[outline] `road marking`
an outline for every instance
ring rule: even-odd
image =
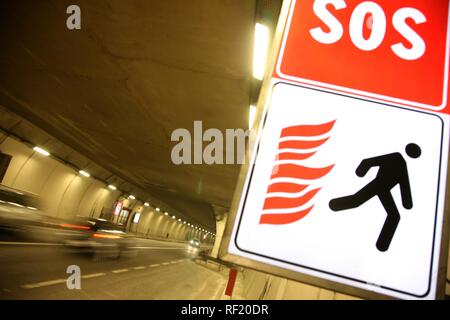
[[[172,261],[169,263],[174,264],[178,263],[178,261]]]
[[[8,242],[0,241],[0,245],[26,245],[43,246],[61,246],[61,244],[55,243],[48,243],[30,242]]]
[[[113,270],[112,273],[121,273],[129,271],[128,269],[116,269],[118,270]]]
[[[147,268],[144,266],[136,266],[138,267],[133,267],[134,270],[141,270]]]
[[[83,279],[87,279],[103,276],[107,274],[103,273],[96,273],[94,274],[90,274],[82,276],[80,277]]]
[[[169,262],[166,262],[162,263],[162,265],[169,265],[171,263]]]
[[[66,279],[59,279],[55,280],[48,281],[36,283],[24,285],[23,284],[22,288],[27,289],[31,289],[36,288],[53,285],[57,284],[66,283]]]
[[[151,268],[160,266],[160,264],[153,264],[148,266],[151,267]]]

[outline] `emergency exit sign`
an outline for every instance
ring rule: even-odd
[[[294,0],[285,2],[286,15],[281,24],[282,36],[277,48],[277,60],[265,81],[270,81],[263,103],[261,121],[250,164],[241,178],[241,187],[232,209],[234,216],[226,236],[224,259],[256,269],[360,297],[390,297],[404,299],[435,299],[438,293],[438,270],[446,262],[440,261],[440,251],[448,249],[442,235],[449,143],[450,109],[448,105],[449,39],[449,0]]]

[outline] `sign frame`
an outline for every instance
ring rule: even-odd
[[[274,84],[272,80],[273,72],[278,62],[278,58],[289,16],[291,5],[295,4],[295,0],[283,0],[282,6],[271,49],[257,105],[257,109],[251,135],[249,139],[244,163],[241,167],[224,230],[220,244],[218,256],[221,260],[254,270],[303,283],[365,299],[390,299],[394,300],[398,298],[366,289],[360,288],[315,276],[290,270],[242,257],[228,252],[228,248],[232,240],[233,231],[241,204],[241,196],[248,186],[249,173],[253,170],[253,160],[257,153],[257,146],[261,137],[267,112],[270,105],[271,95]],[[446,193],[443,197],[444,209],[440,243],[440,252],[434,252],[439,256],[436,292],[436,299],[443,299],[445,295],[448,250],[449,250],[450,189],[449,185],[450,179],[450,157],[448,157],[447,170],[447,177],[441,175],[441,179],[446,179]],[[321,89],[330,94],[344,95],[353,98],[367,100],[362,97],[356,97],[350,94],[336,92],[331,89],[327,90]],[[371,102],[384,105],[390,105],[402,108],[403,104],[399,106],[391,102],[377,101],[366,99]],[[289,80],[281,79],[277,82],[292,84]],[[433,110],[427,110],[427,113],[433,113]],[[444,151],[448,150],[448,146],[444,146]],[[312,90],[321,90],[316,87]],[[444,134],[448,129],[444,128]],[[302,86],[304,85],[295,83],[297,85]]]

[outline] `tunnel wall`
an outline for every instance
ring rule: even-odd
[[[289,280],[248,269],[244,269],[241,276],[243,288],[243,294],[246,299],[259,300],[356,300],[360,298],[347,295],[337,292],[309,285],[299,282]]]
[[[95,179],[80,176],[75,170],[64,164],[50,157],[43,156],[35,152],[28,146],[10,137],[6,137],[0,144],[0,151],[4,153],[13,156],[4,177],[2,181],[3,185],[35,194],[41,199],[43,212],[48,215],[54,217],[68,219],[78,216],[84,216],[99,217],[103,209],[110,209],[119,195],[119,192],[108,189],[106,185]]]
[[[128,221],[127,230],[137,235],[144,237],[182,241],[187,240],[194,236],[194,232],[185,224],[150,207],[145,207],[142,202],[123,198],[120,191],[112,191],[103,183],[93,178],[80,176],[76,170],[51,157],[46,157],[37,153],[25,144],[13,138],[0,134],[0,152],[13,156],[1,184],[6,186],[35,194],[41,199],[42,209],[46,215],[57,218],[70,219],[76,216],[99,217],[103,210],[111,210],[116,200],[121,200],[125,207],[131,208],[131,215]],[[133,223],[133,217],[138,211],[141,215],[138,223]],[[199,234],[196,229],[195,234]]]
[[[188,229],[187,225],[172,218],[170,215],[166,216],[161,212],[157,212],[155,208],[142,206],[144,204],[138,204],[132,209],[132,214],[139,211],[141,215],[138,223],[133,223],[132,216],[129,222],[128,230],[142,237],[147,237],[161,239],[177,240],[180,241],[188,240]]]

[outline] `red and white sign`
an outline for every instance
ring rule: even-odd
[[[253,261],[248,265],[258,269],[258,263],[308,276],[310,283],[323,285],[323,279],[359,289],[363,297],[370,292],[403,299],[435,299],[443,223],[449,139],[448,77],[448,23],[449,1],[400,0],[396,1],[294,0],[291,4],[282,44],[265,103],[264,114],[241,196],[228,250],[230,254]]]
[[[119,215],[123,207],[123,203],[118,201],[118,203],[117,201],[114,209],[114,215],[117,215],[115,216]]]
[[[442,110],[446,107],[448,86],[449,56],[449,23],[448,18],[449,0],[414,0],[378,1],[326,0],[294,0],[292,6],[281,48],[279,61],[274,73],[275,77],[346,93],[369,97],[393,103],[419,107],[431,110]],[[448,107],[446,113],[450,113]]]

